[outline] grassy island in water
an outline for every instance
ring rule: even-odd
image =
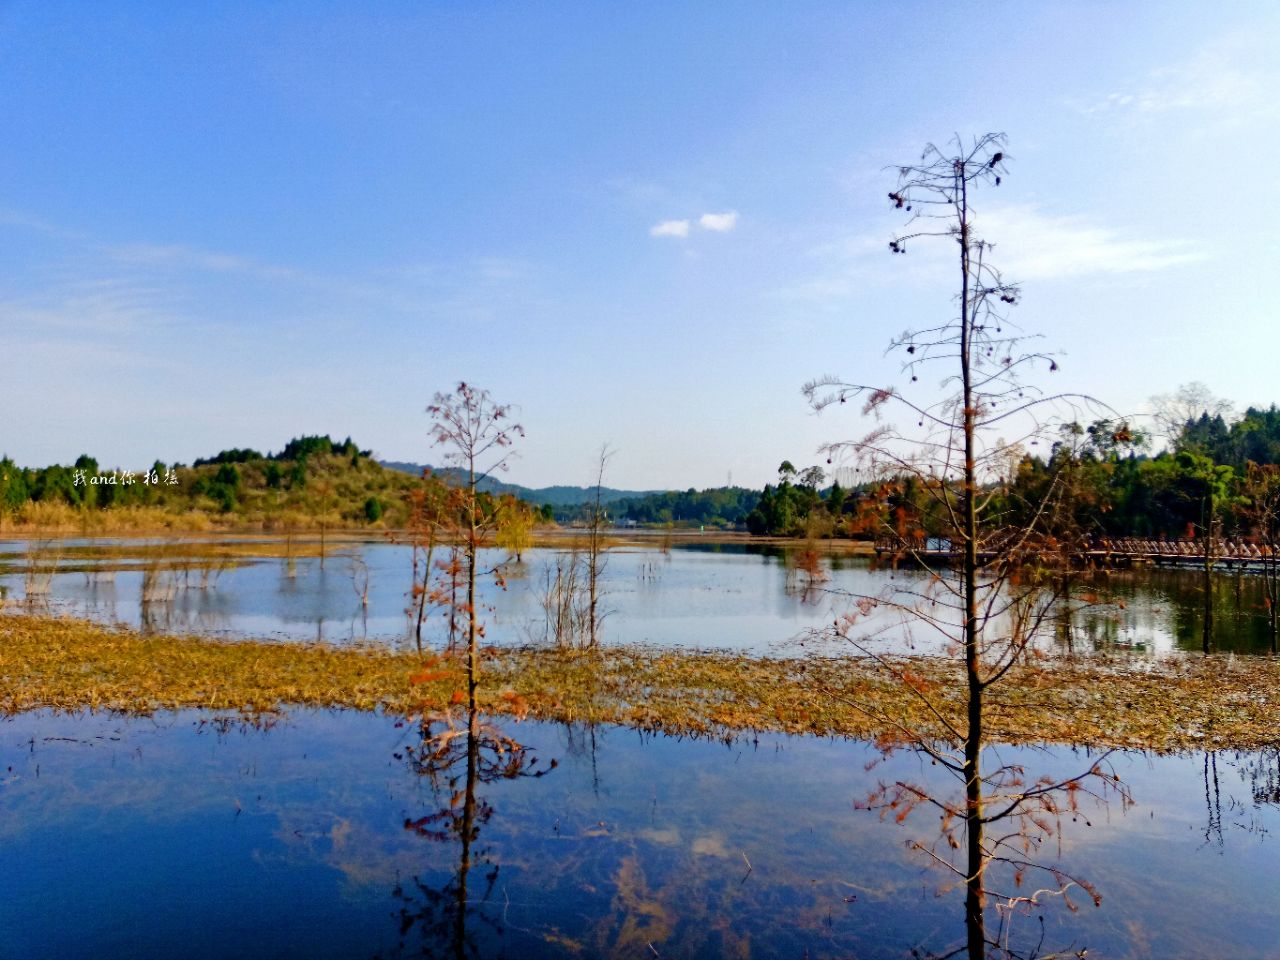
[[[906,684],[870,661],[850,657],[764,658],[724,653],[609,647],[593,652],[546,649],[487,649],[481,681],[481,708],[494,714],[566,722],[609,723],[682,735],[730,737],[764,731],[878,739],[891,743],[899,726],[946,736],[944,721],[963,729],[963,674],[946,659],[916,657],[893,660],[894,669],[910,672]],[[9,714],[34,709],[95,710],[140,714],[189,708],[242,712],[274,712],[296,706],[384,711],[408,716],[448,707],[465,684],[461,665],[449,658],[368,646],[350,647],[157,635],[80,620],[15,614],[0,617],[0,709]],[[1016,667],[988,709],[988,742],[1048,743],[1172,751],[1191,749],[1257,749],[1280,744],[1273,718],[1280,699],[1280,660],[1213,656],[1161,659],[1095,657],[1047,660]],[[931,717],[919,690],[923,688],[942,719]]]

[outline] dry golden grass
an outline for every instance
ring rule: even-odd
[[[61,502],[27,501],[13,514],[0,514],[0,533],[15,536],[46,536],[55,534],[96,535],[139,533],[199,532],[220,529],[216,516],[196,510],[177,510],[158,506],[142,505],[119,506],[103,510],[80,508]],[[236,518],[228,518],[227,526]]]
[[[14,513],[0,512],[0,535],[16,537],[135,535],[165,535],[198,533],[313,532],[320,530],[319,518],[293,513],[277,514],[259,511],[243,514],[150,505],[113,506],[104,510],[76,507],[64,503],[29,501]],[[385,523],[368,524],[330,518],[326,528],[332,536],[341,530],[356,531],[384,531]]]
[[[363,710],[408,703],[410,662],[404,658],[374,650],[248,642],[242,643],[148,635],[78,620],[12,615],[0,618],[0,710],[11,712],[43,707],[61,710],[97,709],[136,713],[187,707],[245,710],[272,710],[291,705],[350,707]]]
[[[170,534],[154,540],[136,540],[120,543],[109,540],[98,542],[72,543],[56,538],[33,541],[23,555],[7,561],[5,571],[12,574],[89,572],[106,573],[138,569],[139,560],[149,569],[176,570],[221,570],[241,565],[254,559],[273,558],[307,558],[321,556],[320,540],[311,535],[289,538],[247,538],[230,534],[220,534],[191,539]],[[336,536],[329,539],[324,551],[327,556],[338,556],[351,541],[347,538]]]
[[[297,705],[413,713],[449,704],[463,685],[459,664],[379,649],[152,636],[78,620],[14,615],[0,617],[0,710],[11,713],[36,708],[105,710],[139,713],[185,708],[266,711]],[[863,661],[838,658],[783,660],[753,658],[724,653],[694,653],[616,648],[593,653],[544,650],[487,651],[480,701],[486,711],[552,720],[615,723],[679,734],[727,736],[755,730],[893,740],[904,726],[945,740],[945,730],[925,710],[912,688]],[[1163,661],[1089,659],[1018,668],[989,698],[989,738],[992,742],[1077,744],[1171,751],[1190,749],[1253,749],[1280,744],[1274,718],[1280,699],[1280,660],[1209,657]],[[950,722],[961,724],[964,691],[957,670],[945,661],[916,658],[898,662]]]

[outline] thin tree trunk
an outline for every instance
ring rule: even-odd
[[[467,607],[468,641],[467,666],[468,680],[468,706],[470,717],[470,733],[472,737],[478,736],[478,721],[476,697],[478,684],[477,663],[476,582],[477,528],[477,501],[475,468],[473,459],[469,465],[469,528],[467,544]]]
[[[1214,541],[1213,532],[1214,505],[1211,488],[1203,502],[1202,511],[1202,528],[1204,532],[1203,545],[1204,554],[1203,563],[1203,653],[1207,654],[1211,652],[1213,632],[1212,574]]]
[[[457,618],[458,564],[458,549],[455,543],[452,549],[450,564],[450,581],[449,632],[448,647],[450,651],[456,650]]]
[[[1274,578],[1268,590],[1269,595],[1268,601],[1270,624],[1270,652],[1274,655],[1280,652],[1280,623],[1278,623],[1276,594],[1277,590]]]
[[[982,726],[983,720],[977,594],[978,558],[977,530],[975,422],[971,368],[970,242],[967,208],[967,186],[964,167],[960,165],[956,171],[960,198],[959,223],[962,273],[960,358],[961,362],[964,450],[963,504],[964,544],[964,562],[963,566],[965,615],[964,640],[968,703],[963,775],[965,780],[967,856],[965,912],[969,960],[983,960],[986,950],[984,902],[983,804],[981,770]]]
[[[588,629],[589,633],[588,644],[590,648],[595,649],[598,641],[597,630],[597,605],[598,601],[597,582],[598,571],[597,566],[598,551],[597,534],[593,529],[589,550],[589,563],[588,568],[589,592]]]
[[[588,644],[591,649],[596,649],[598,641],[598,619],[597,615],[598,597],[600,518],[600,487],[598,482],[589,535],[588,571],[589,606],[588,613]]]
[[[425,562],[425,567],[422,578],[415,632],[418,655],[422,654],[422,626],[424,620],[427,596],[429,589],[431,574],[431,568],[434,546],[434,533],[429,541],[429,545],[426,551]]]
[[[597,648],[599,623],[598,606],[599,596],[598,583],[601,571],[601,531],[603,519],[602,500],[602,487],[604,470],[611,454],[606,443],[601,449],[598,462],[597,481],[589,531],[588,570],[588,644],[591,649]]]
[[[1280,597],[1280,559],[1276,555],[1276,539],[1272,538],[1268,546],[1268,555],[1265,561],[1264,574],[1269,612],[1270,628],[1270,648],[1273,655],[1280,653],[1280,613],[1277,602]]]
[[[1070,569],[1062,579],[1062,590],[1063,612],[1060,616],[1060,628],[1062,637],[1065,641],[1068,654],[1074,654],[1074,610],[1071,603],[1073,579]]]

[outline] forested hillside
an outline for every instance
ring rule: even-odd
[[[1266,409],[1250,408],[1234,422],[1219,413],[1201,412],[1174,429],[1166,449],[1150,455],[1151,438],[1125,423],[1100,420],[1088,425],[1066,424],[1046,455],[1010,451],[1010,476],[987,479],[985,491],[1001,508],[996,512],[1008,520],[1028,504],[1041,503],[1048,483],[1062,484],[1066,495],[1053,522],[1077,536],[1137,536],[1174,539],[1201,535],[1208,524],[1217,536],[1258,537],[1280,522],[1280,411],[1274,405]],[[745,521],[752,533],[870,537],[914,529],[927,533],[946,531],[936,490],[927,490],[918,478],[885,476],[845,491],[837,484],[822,490],[822,471],[816,467],[799,473],[784,462],[776,485],[767,486]]]
[[[406,494],[423,483],[420,465],[377,461],[352,441],[318,435],[293,438],[274,454],[236,447],[185,465],[157,461],[145,470],[108,469],[86,454],[69,466],[20,467],[7,457],[0,459],[0,516],[6,523],[69,525],[96,515],[96,526],[140,526],[184,516],[187,526],[203,515],[214,525],[276,526],[357,525],[401,526],[407,519]],[[1069,514],[1076,529],[1091,535],[1189,537],[1204,520],[1205,499],[1212,493],[1214,526],[1225,535],[1252,536],[1273,490],[1280,490],[1280,408],[1249,408],[1237,419],[1205,410],[1174,427],[1166,449],[1153,456],[1149,437],[1124,423],[1104,421],[1063,426],[1059,441],[1044,453],[1014,452],[1010,477],[989,479],[988,492],[1015,513],[1020,503],[1036,502],[1046,483],[1070,481]],[[743,529],[762,535],[872,538],[905,526],[931,527],[935,499],[914,480],[884,479],[847,488],[829,481],[822,467],[799,468],[784,460],[776,482],[758,491],[741,487],[639,493],[602,486],[599,497],[611,522],[626,525]],[[533,489],[488,478],[479,488],[490,497],[512,496],[536,506],[543,521],[573,525],[597,495],[593,487],[557,486]],[[430,475],[429,484],[457,483],[457,470],[445,468]]]
[[[0,515],[14,523],[39,526],[87,525],[97,528],[167,525],[198,526],[201,515],[213,526],[247,525],[260,527],[379,524],[395,524],[406,515],[405,494],[420,481],[402,473],[385,469],[349,439],[339,442],[327,436],[303,436],[289,441],[278,454],[263,454],[251,449],[230,449],[187,466],[156,461],[144,471],[105,467],[90,455],[81,455],[71,466],[20,467],[7,457],[0,461]]]

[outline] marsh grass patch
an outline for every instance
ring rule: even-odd
[[[0,711],[11,713],[44,708],[70,712],[88,709],[137,714],[192,708],[253,714],[281,711],[291,707],[338,708],[412,716],[451,705],[464,684],[461,664],[440,653],[423,657],[378,646],[336,646],[157,635],[80,620],[15,613],[0,617]],[[491,714],[557,721],[617,724],[678,735],[731,737],[764,731],[893,741],[895,730],[906,726],[945,741],[946,733],[911,688],[868,661],[850,657],[762,658],[730,653],[614,647],[591,652],[528,648],[484,650],[479,706]],[[1155,660],[1092,657],[1019,665],[987,711],[990,742],[1087,745],[1171,752],[1192,749],[1258,749],[1280,744],[1274,720],[1280,686],[1280,663],[1270,658],[1215,656]],[[958,668],[942,658],[913,657],[895,662],[928,687],[934,704],[949,722],[963,725],[964,689]]]

